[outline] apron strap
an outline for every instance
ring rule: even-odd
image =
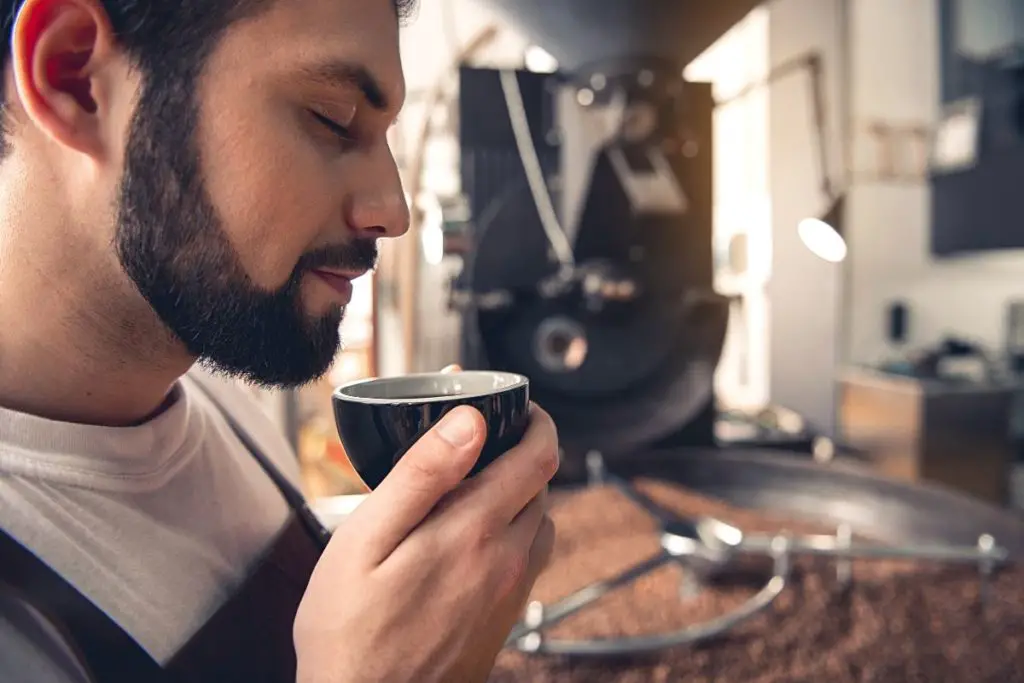
[[[320,521],[308,505],[305,497],[280,471],[229,411],[225,409],[212,390],[204,385],[203,380],[194,380],[194,382],[215,406],[222,417],[243,445],[247,449],[276,486],[304,528],[319,545],[321,550],[325,549],[331,538],[331,533]]]
[[[297,657],[293,637],[294,620],[321,551],[296,516],[292,515],[290,521],[266,554],[229,598],[164,666],[176,680],[192,683],[295,683]]]
[[[78,654],[79,664],[89,673],[91,680],[104,683],[151,681],[155,683],[169,683],[170,678],[153,658],[113,620],[33,553],[0,529],[0,578],[16,596],[39,612],[65,639],[65,645]]]

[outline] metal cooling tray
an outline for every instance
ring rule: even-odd
[[[507,640],[507,646],[525,653],[601,657],[639,654],[706,641],[720,636],[770,607],[789,585],[793,560],[802,556],[824,557],[834,562],[838,582],[847,587],[853,580],[853,559],[905,559],[972,566],[977,569],[982,603],[989,598],[990,577],[1002,567],[1024,561],[1024,516],[936,487],[904,484],[879,477],[857,466],[840,463],[824,465],[794,459],[792,455],[763,451],[679,450],[639,454],[627,460],[617,460],[612,472],[598,452],[587,455],[588,485],[612,486],[655,520],[661,550],[615,577],[587,585],[552,604],[531,603]],[[741,556],[769,557],[774,571],[761,589],[740,607],[715,619],[674,631],[639,637],[580,640],[549,639],[544,630],[599,602],[606,595],[666,565],[678,563],[690,583],[726,567]],[[836,528],[836,534],[752,534],[709,516],[684,518],[661,508],[630,483],[637,478],[664,480],[739,508],[761,510]]]
[[[640,477],[662,479],[738,507],[776,511],[807,520],[824,522],[836,526],[847,523],[857,533],[891,544],[917,542],[975,545],[980,535],[991,534],[1016,559],[1024,559],[1024,514],[995,506],[938,486],[912,485],[881,477],[861,465],[839,461],[821,465],[783,452],[754,450],[695,449],[644,453],[614,462],[613,473],[627,480]]]

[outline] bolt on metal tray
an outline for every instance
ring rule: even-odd
[[[883,559],[908,560],[977,565],[981,585],[978,597],[983,604],[988,598],[991,577],[997,569],[1010,562],[1010,555],[991,535],[982,534],[974,546],[931,544],[886,545],[854,540],[851,526],[840,524],[835,535],[746,534],[740,529],[713,517],[683,518],[667,512],[625,480],[607,472],[601,453],[593,452],[587,455],[588,486],[611,485],[655,519],[660,528],[660,551],[611,579],[593,583],[552,604],[530,603],[521,622],[514,627],[505,646],[529,654],[583,656],[617,656],[649,652],[701,642],[721,635],[770,607],[789,585],[793,557],[814,556],[835,558],[838,584],[845,589],[853,582],[852,561],[856,559],[879,560]],[[603,597],[670,563],[677,563],[685,570],[679,598],[692,597],[700,588],[699,577],[724,568],[739,555],[769,557],[773,563],[773,574],[760,590],[737,609],[711,620],[675,631],[649,636],[584,640],[558,640],[546,638],[543,631],[597,602]]]

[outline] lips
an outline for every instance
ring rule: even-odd
[[[338,294],[342,304],[347,303],[351,298],[353,289],[352,280],[363,273],[343,273],[325,270],[312,270],[313,274],[319,278],[329,286]]]
[[[346,270],[326,268],[317,268],[312,270],[317,274],[323,276],[328,276],[342,278],[352,281],[366,274],[369,271],[363,270]]]

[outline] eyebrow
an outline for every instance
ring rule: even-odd
[[[323,83],[330,86],[357,87],[373,109],[383,112],[389,111],[391,103],[379,81],[365,66],[355,63],[343,61],[333,61],[305,68],[304,73],[311,80]]]

